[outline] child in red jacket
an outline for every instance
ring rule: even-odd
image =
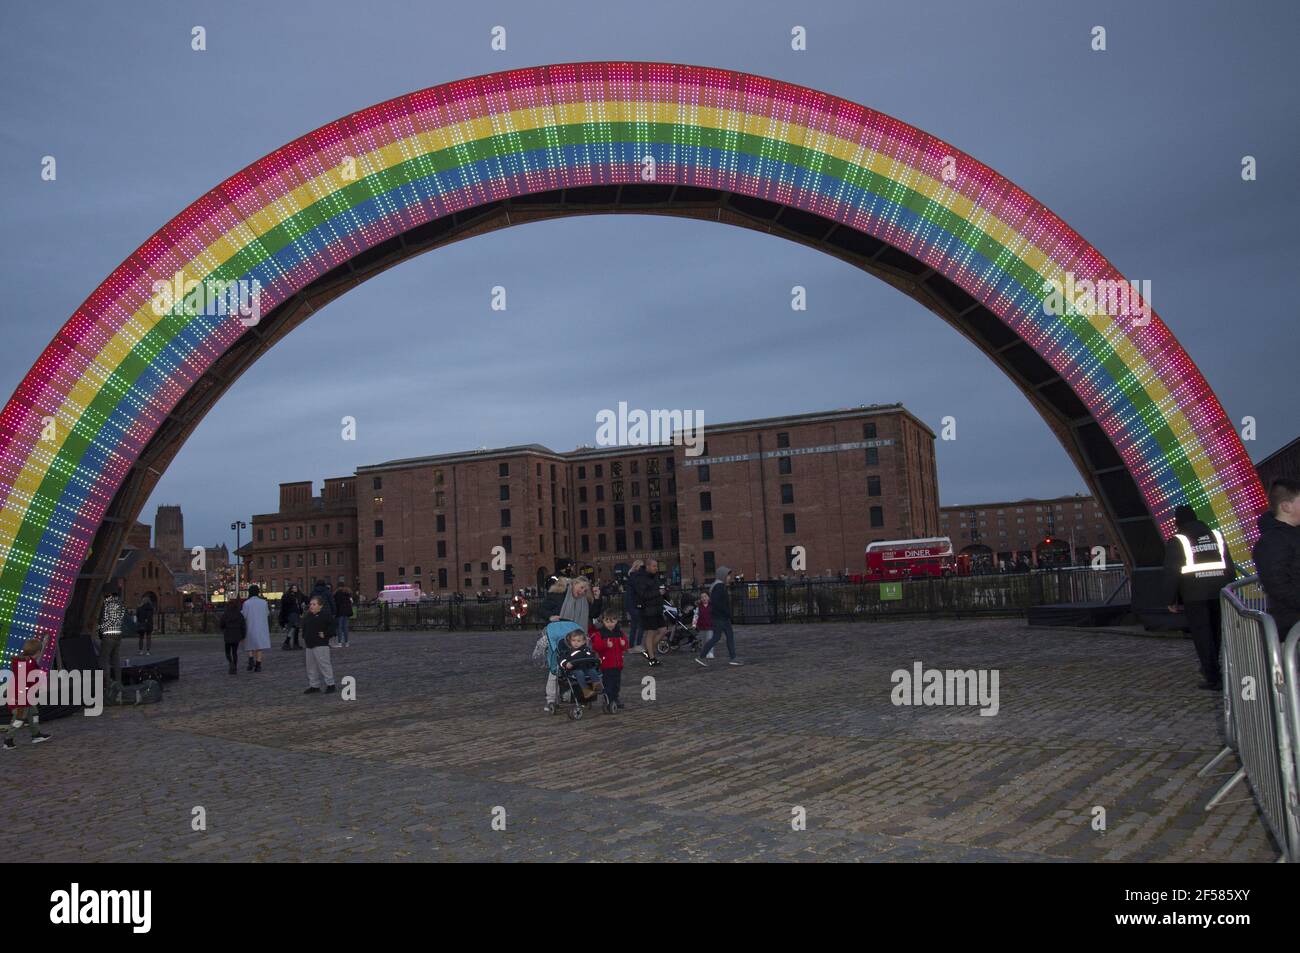
[[[11,683],[12,699],[10,706],[12,719],[3,742],[3,750],[15,749],[15,739],[20,728],[28,727],[31,743],[35,744],[48,740],[50,736],[41,732],[39,725],[39,711],[36,705],[30,703],[25,694],[31,680],[29,675],[37,670],[44,645],[42,639],[30,638],[25,642],[21,651],[13,658],[11,667],[13,675]]]
[[[593,647],[601,659],[602,680],[605,697],[604,709],[606,713],[613,714],[622,707],[620,699],[621,675],[624,663],[623,655],[628,646],[628,640],[619,627],[619,613],[613,609],[606,609],[600,619],[600,626],[594,629],[591,638]]]

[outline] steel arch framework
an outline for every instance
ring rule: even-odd
[[[562,215],[629,212],[687,216],[760,229],[821,249],[878,276],[939,313],[1005,371],[1046,419],[1102,503],[1132,566],[1157,565],[1175,504],[1188,501],[1223,530],[1238,561],[1245,562],[1264,492],[1237,435],[1207,383],[1160,318],[1085,306],[1060,314],[1045,306],[1055,285],[1125,281],[1105,258],[1042,204],[963,152],[905,123],[826,93],[733,71],[660,63],[592,62],[513,70],[433,87],[354,113],[283,146],[217,186],[161,228],[103,282],[55,336],[0,414],[0,625],[7,658],[25,636],[87,631],[98,585],[108,575],[125,535],[159,476],[207,410],[252,362],[324,303],[407,257],[495,228]],[[258,280],[263,290],[261,323],[249,328],[236,317],[155,308],[156,282],[170,283],[179,280]]]

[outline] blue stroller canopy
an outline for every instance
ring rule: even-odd
[[[547,662],[548,670],[553,673],[556,671],[556,649],[559,643],[566,638],[573,631],[585,632],[581,626],[571,621],[558,621],[550,623],[546,626],[545,633],[547,641]]]

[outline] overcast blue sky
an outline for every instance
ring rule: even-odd
[[[0,326],[0,389],[10,393],[61,324],[119,262],[178,211],[230,174],[295,137],[361,107],[416,89],[495,70],[583,59],[651,59],[733,68],[805,84],[887,112],[945,139],[996,169],[1053,209],[1131,277],[1152,281],[1154,302],[1235,418],[1257,417],[1256,460],[1297,436],[1296,307],[1290,285],[1297,261],[1300,5],[1289,2],[729,2],[448,4],[428,2],[6,2],[0,5]],[[945,414],[958,417],[958,440],[937,443],[942,502],[952,504],[1080,491],[1084,484],[1045,425],[1001,372],[932,313],[858,270],[807,248],[743,230],[674,218],[582,217],[509,229],[409,261],[327,306],[242,377],[182,450],[141,517],[151,523],[157,502],[181,503],[190,544],[230,539],[229,520],[276,509],[278,482],[349,474],[357,466],[403,456],[536,441],[564,451],[594,438],[596,412],[626,399],[632,407],[701,408],[707,423],[899,400],[936,430]],[[491,286],[508,288],[508,312],[488,309]],[[808,288],[808,312],[790,311],[793,284]],[[41,156],[58,158],[57,182],[40,181]],[[489,30],[507,27],[508,52],[490,51]],[[1257,156],[1259,181],[1242,183],[1239,162]],[[1108,51],[1089,50],[1092,26],[1107,27]],[[790,50],[790,28],[807,27],[808,51]],[[190,28],[206,27],[208,51],[190,51]],[[339,439],[342,416],[358,418],[358,440]]]

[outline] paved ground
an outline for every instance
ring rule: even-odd
[[[1196,779],[1195,773],[1218,749],[1218,695],[1196,690],[1192,646],[1185,641],[1029,629],[1017,620],[851,624],[742,628],[739,636],[747,667],[699,669],[688,657],[672,655],[655,672],[656,701],[639,700],[644,661],[629,661],[624,713],[575,721],[541,714],[543,676],[526,662],[535,634],[358,633],[351,649],[334,652],[337,673],[356,678],[357,697],[305,696],[302,654],[274,650],[262,674],[226,675],[218,636],[160,638],[155,655],[181,654],[183,675],[161,704],[51,722],[52,742],[0,754],[10,796],[0,800],[0,830],[39,860],[854,860],[1157,860],[1272,861],[1277,856],[1250,800],[1201,811],[1222,777]],[[894,706],[890,673],[920,661],[928,668],[998,668],[1001,711],[982,718],[975,708]],[[207,831],[190,829],[195,806],[205,808]],[[1093,830],[1094,807],[1105,808],[1106,831]],[[806,830],[791,829],[794,809],[806,810]],[[506,830],[493,830],[492,811],[504,807]]]

